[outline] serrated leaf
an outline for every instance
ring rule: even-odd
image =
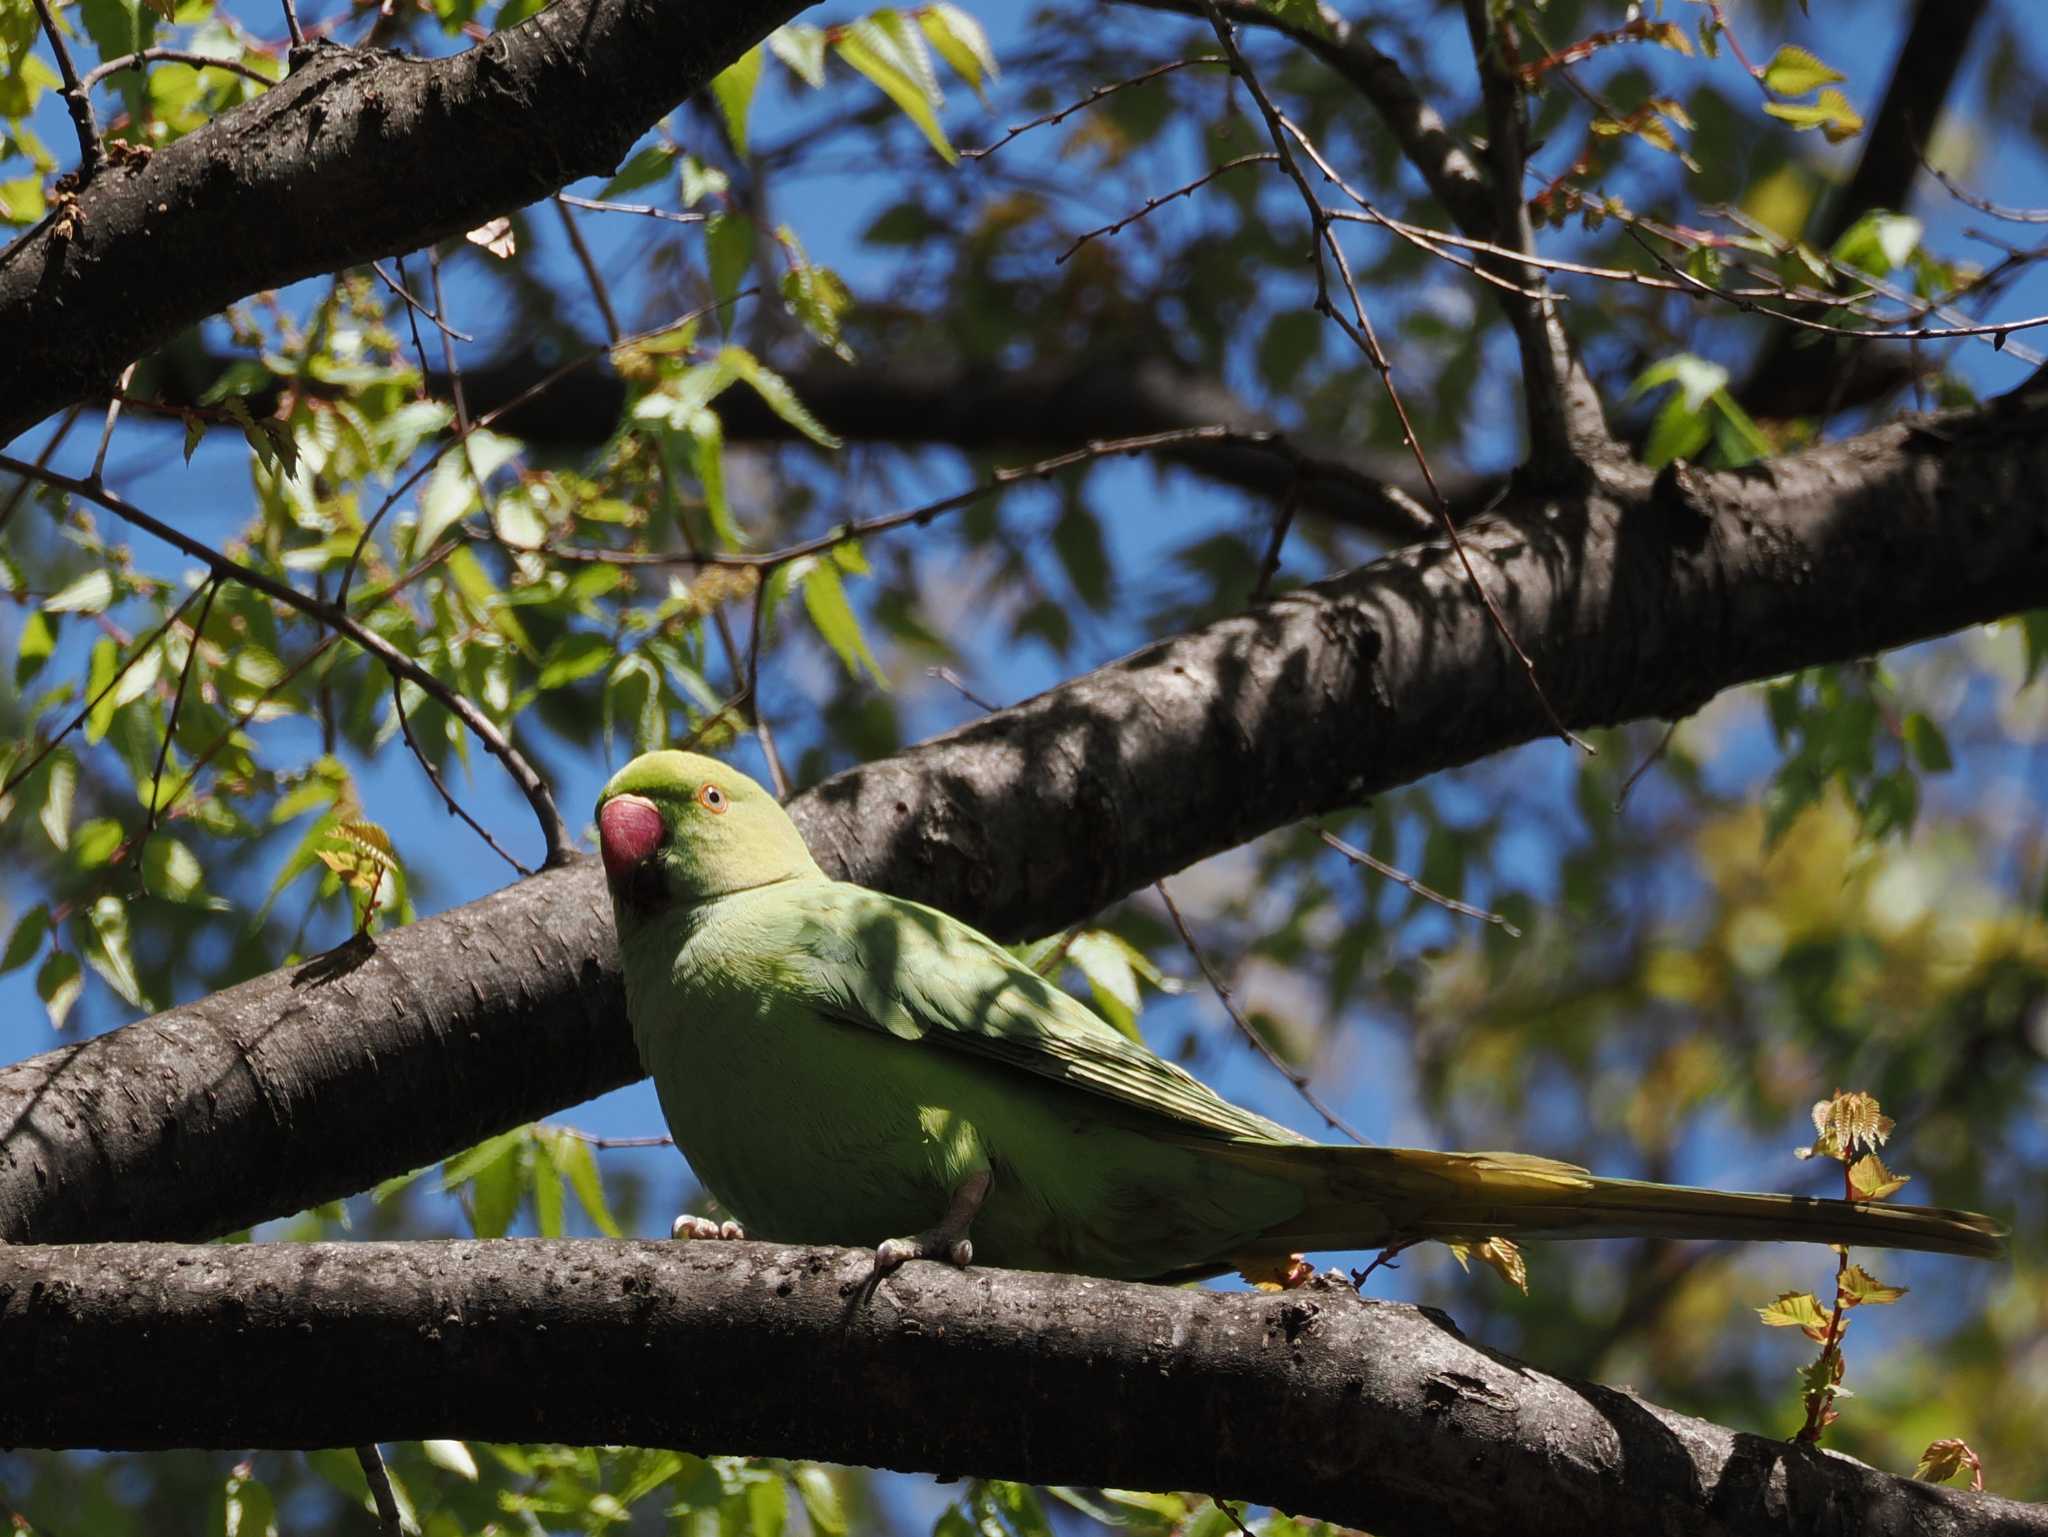
[[[1783,1293],[1770,1305],[1755,1309],[1762,1323],[1772,1327],[1795,1327],[1803,1329],[1826,1328],[1830,1317],[1811,1292],[1788,1292]]]
[[[1982,1493],[1984,1485],[1981,1459],[1964,1440],[1944,1438],[1930,1443],[1918,1460],[1913,1475],[1916,1479],[1941,1483],[1954,1478],[1967,1466],[1972,1472],[1971,1490]]]
[[[1477,1244],[1451,1243],[1447,1245],[1462,1269],[1469,1269],[1469,1261],[1476,1260],[1487,1265],[1502,1279],[1527,1295],[1528,1291],[1526,1262],[1517,1246],[1510,1240],[1497,1235],[1483,1240]]]
[[[113,599],[114,587],[112,576],[106,569],[94,569],[77,578],[41,602],[40,606],[45,613],[73,612],[94,615],[104,612]]]
[[[743,348],[727,346],[718,355],[719,364],[730,370],[732,377],[748,384],[778,417],[822,447],[835,449],[841,446],[841,440],[825,428],[803,405],[786,381]]]
[[[39,822],[53,846],[61,852],[69,847],[71,820],[77,783],[77,764],[69,751],[60,751],[51,758],[47,769],[44,802],[38,813]]]
[[[964,79],[986,105],[985,83],[999,75],[998,66],[984,30],[977,19],[956,6],[941,1],[918,9],[915,14],[926,39],[953,70]]]
[[[748,121],[751,104],[761,77],[764,58],[762,46],[756,45],[716,76],[712,82],[712,91],[737,154],[744,158],[748,151]]]
[[[1909,1182],[1910,1176],[1894,1175],[1873,1152],[1864,1156],[1851,1165],[1848,1171],[1848,1182],[1856,1197],[1861,1200],[1874,1201],[1886,1199]]]
[[[1842,93],[1831,87],[1822,91],[1813,105],[1772,102],[1764,103],[1763,111],[1786,122],[1799,131],[1820,128],[1830,143],[1839,143],[1860,133],[1865,124]]]
[[[826,35],[822,28],[793,22],[778,28],[767,37],[766,46],[787,67],[813,89],[823,88],[825,79],[825,59]]]
[[[843,61],[883,91],[915,124],[938,154],[950,165],[959,159],[934,112],[940,98],[920,36],[909,31],[898,14],[884,11],[846,26],[832,43]]]
[[[1763,83],[1774,93],[1787,96],[1801,96],[1823,85],[1844,81],[1847,77],[1827,65],[1811,52],[1795,45],[1786,44],[1781,46],[1762,72]]]
[[[1908,1293],[1909,1288],[1882,1284],[1862,1266],[1851,1264],[1838,1279],[1838,1295],[1844,1303],[1851,1305],[1873,1304],[1878,1305],[1894,1303]]]
[[[809,567],[802,576],[802,592],[806,609],[814,625],[851,675],[858,676],[864,669],[881,688],[888,688],[887,681],[866,642],[857,617],[847,599],[837,568],[829,562],[819,561]]]
[[[126,905],[119,897],[109,894],[97,899],[88,911],[80,948],[86,961],[125,1002],[136,1008],[146,1007],[146,1003],[131,955],[129,920]]]

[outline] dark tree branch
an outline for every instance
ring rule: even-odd
[[[1297,820],[1548,734],[1550,725],[1447,546],[1418,546],[1145,650],[891,758],[849,770],[797,798],[790,808],[827,870],[948,909],[1002,937],[1056,930],[1185,865]],[[594,862],[580,862],[383,938],[352,972],[322,980],[282,971],[0,1072],[0,1241],[209,1236],[367,1187],[636,1077],[602,881]],[[2048,587],[2048,531],[2032,495],[2048,478],[2048,404],[1888,427],[1743,471],[1621,475],[1580,498],[1516,502],[1464,535],[1565,720],[1580,727],[1689,713],[1722,688],[1799,667],[1857,657],[2036,606]]]
[[[1828,251],[1857,218],[1874,209],[1904,211],[1923,162],[1923,148],[1932,134],[1967,48],[1987,7],[1987,0],[1920,0],[1898,54],[1890,84],[1864,136],[1861,158],[1849,182],[1827,198],[1806,239],[1821,251]],[[1793,327],[1774,328],[1738,397],[1754,415],[1778,418],[1830,414],[1884,398],[1926,371],[1904,348],[1838,342],[1800,351]]]
[[[409,250],[534,201],[580,177],[610,173],[639,134],[804,5],[804,1],[558,0],[536,16],[464,53],[431,61],[325,45],[305,54],[285,82],[190,135],[92,180],[61,219],[53,215],[0,254],[0,332],[18,340],[0,359],[0,445],[48,414],[109,383],[128,362],[247,293]]]
[[[498,1241],[0,1249],[0,1357],[10,1361],[9,1392],[0,1396],[0,1443],[20,1446],[306,1448],[435,1437],[684,1447],[1093,1486],[1202,1490],[1388,1535],[1578,1537],[1588,1531],[1741,1537],[1856,1531],[1862,1537],[2044,1537],[2048,1508],[1917,1482],[1832,1454],[1695,1420],[1611,1388],[1553,1377],[1467,1341],[1441,1312],[1358,1299],[1345,1284],[1250,1296],[915,1262],[863,1299],[868,1254],[759,1244],[502,1240]],[[736,1382],[803,1383],[802,1392],[733,1391]]]
[[[1156,358],[1091,356],[1016,370],[913,354],[848,366],[826,361],[783,370],[797,395],[830,432],[850,442],[1040,455],[1106,437],[1135,437],[1223,422],[1253,433],[1279,430],[1221,383]],[[1406,544],[1435,530],[1436,521],[1404,482],[1413,478],[1409,463],[1303,444],[1315,463],[1299,467],[1286,456],[1240,442],[1194,443],[1163,451],[1159,457],[1214,480],[1278,501],[1295,485],[1301,509],[1392,544]],[[625,400],[624,383],[607,367],[571,373],[494,422],[494,427],[541,449],[594,449],[616,431]],[[465,396],[474,412],[486,416],[559,370],[559,366],[522,353],[462,371]],[[145,364],[140,387],[171,406],[196,402],[229,361],[179,345]],[[803,436],[751,391],[735,391],[719,399],[719,413],[728,443],[793,443]],[[1495,487],[1493,481],[1454,474],[1442,479],[1456,515],[1474,512]],[[449,375],[430,370],[426,387],[437,398],[449,398]],[[263,416],[277,396],[274,390],[246,397],[251,413]]]

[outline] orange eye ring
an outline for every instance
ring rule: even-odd
[[[724,814],[730,805],[729,797],[714,783],[704,783],[696,792],[695,799],[700,806],[714,814]]]

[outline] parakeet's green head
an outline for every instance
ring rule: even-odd
[[[768,792],[740,771],[706,756],[670,750],[645,753],[618,771],[596,803],[601,849],[615,908],[621,920],[789,879],[823,876],[789,816]]]

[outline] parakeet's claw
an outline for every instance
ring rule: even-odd
[[[673,1221],[670,1237],[675,1240],[743,1240],[746,1234],[740,1224],[733,1220],[720,1221],[684,1212]]]
[[[988,1192],[991,1175],[982,1169],[965,1180],[954,1194],[945,1217],[937,1226],[919,1235],[886,1239],[876,1247],[870,1281],[878,1281],[911,1259],[941,1260],[963,1269],[971,1264],[974,1250],[966,1232]]]

